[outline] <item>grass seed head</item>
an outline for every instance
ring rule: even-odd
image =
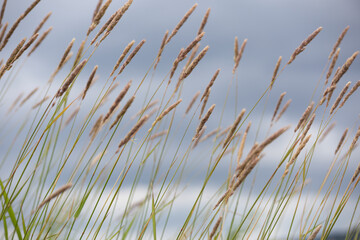
[[[176,34],[192,13],[194,11],[198,4],[194,4],[185,14],[178,24],[175,27],[168,38],[167,39],[166,43],[167,45],[170,41]]]
[[[47,29],[39,38],[36,42],[31,50],[29,51],[28,56],[30,56],[37,48],[44,40],[52,30],[54,28],[52,27],[51,27]]]
[[[341,42],[346,34],[350,26],[347,26],[342,32],[338,38],[330,54],[329,55],[328,59],[331,59],[335,52],[338,48],[340,46]]]
[[[42,27],[50,17],[52,14],[52,12],[49,12],[43,19],[36,28],[33,33],[34,36],[36,33],[40,33],[39,32]]]
[[[305,50],[306,46],[315,38],[322,29],[322,27],[319,27],[312,33],[301,43],[299,47],[295,49],[295,50],[291,56],[287,64],[291,64],[295,59],[297,55],[298,55]]]

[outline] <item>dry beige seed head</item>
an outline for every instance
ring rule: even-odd
[[[23,93],[20,93],[14,101],[10,107],[8,111],[9,114],[14,108],[18,102],[19,102],[23,95]]]
[[[359,175],[360,171],[360,162],[352,177],[351,182],[354,182],[358,175]]]
[[[241,173],[249,163],[252,159],[253,158],[249,158],[249,156],[253,156],[253,153],[258,149],[259,145],[259,143],[255,142],[253,146],[251,148],[246,158],[239,164],[237,166],[235,170],[235,178],[230,185],[230,187],[233,187],[235,182],[234,180],[239,177],[240,177]]]
[[[307,240],[314,240],[316,237],[322,226],[321,224],[315,228],[313,232],[309,237]]]
[[[259,145],[255,152],[254,150],[254,152],[253,155],[258,156],[261,151],[268,145],[271,143],[285,132],[291,127],[289,126],[287,126],[280,129],[271,135],[260,144]]]
[[[89,134],[90,137],[91,135],[91,140],[95,140],[94,139],[100,130],[102,126],[103,119],[103,115],[100,115],[98,119],[96,121],[94,125]]]
[[[127,102],[124,106],[120,112],[117,116],[113,123],[111,125],[109,129],[109,130],[113,128],[123,116],[126,112],[133,102],[135,98],[135,95],[133,95]]]
[[[90,169],[97,164],[102,157],[107,153],[106,149],[105,151],[102,151],[95,156],[91,161],[89,165],[88,169]]]
[[[333,93],[335,89],[337,84],[334,82],[334,78],[333,79],[329,87],[325,90],[323,95],[324,97],[327,96],[327,102],[326,107],[328,107],[328,105],[332,96]],[[335,72],[334,77],[336,76],[339,72],[340,71],[340,67],[339,66]]]
[[[68,56],[75,41],[75,39],[74,37],[68,45],[59,63],[58,67],[59,69],[65,64],[65,60]]]
[[[141,115],[146,111],[150,109],[156,105],[159,101],[160,100],[153,100],[153,101],[147,104],[144,108],[139,111],[133,116],[132,115],[131,120],[135,119],[137,116]]]
[[[160,108],[158,107],[153,108],[148,114],[150,119],[150,117],[152,117],[156,112],[157,114]]]
[[[21,56],[30,46],[37,38],[39,35],[39,33],[37,33],[33,35],[29,40],[20,50],[16,56],[15,59],[16,60],[21,57]]]
[[[279,57],[274,70],[272,80],[271,79],[270,89],[272,89],[274,83],[277,76],[278,71],[281,63],[282,58],[281,56]]]
[[[38,89],[39,88],[36,88],[32,90],[21,102],[19,106],[20,107],[24,104],[35,94]]]
[[[75,116],[76,116],[80,109],[80,107],[77,107],[71,114],[65,122],[64,126],[67,126]]]
[[[199,29],[198,31],[198,35],[203,32],[205,26],[207,22],[210,12],[210,8],[208,8],[204,16]]]
[[[192,147],[193,148],[195,148],[197,146],[201,139],[207,127],[205,125],[200,132],[198,137],[196,138]]]
[[[261,159],[264,156],[262,155],[253,155],[250,159],[248,163],[245,167],[241,172],[236,181],[231,188],[231,191],[230,191],[228,196],[226,197],[228,198],[233,195],[234,192],[241,184],[250,173],[257,164]]]
[[[314,102],[311,102],[311,103],[307,108],[301,117],[295,129],[294,130],[295,133],[303,124],[307,119],[311,112],[313,108],[314,104]]]
[[[218,138],[222,137],[224,135],[229,131],[232,126],[231,124],[230,126],[229,126],[218,134],[217,137]]]
[[[352,151],[353,150],[360,135],[360,125],[359,127],[352,142],[350,146],[350,151]]]
[[[214,237],[217,230],[220,225],[220,224],[222,221],[222,217],[221,215],[215,224],[209,237],[210,240]]]
[[[106,29],[106,33],[104,35],[101,39],[100,42],[104,40],[109,33],[110,33],[120,20],[124,14],[129,8],[133,1],[134,0],[128,0],[116,13],[116,14],[112,20],[109,24]]]
[[[194,11],[198,4],[194,4],[185,14],[178,24],[176,26],[168,38],[166,42],[167,45],[172,38],[178,31],[186,21],[188,18],[192,13]]]
[[[0,13],[0,27],[2,25],[2,21],[4,14],[7,2],[7,0],[4,0],[2,6]]]
[[[107,9],[112,1],[113,0],[107,0],[103,6],[102,5],[99,11],[98,10],[94,18],[93,19],[92,23],[88,30],[87,35],[88,36],[91,32],[99,23],[101,19],[105,13]]]
[[[233,146],[233,147],[226,149],[226,150],[223,155],[224,156],[231,153],[232,154],[233,154],[236,148],[236,146]],[[241,134],[242,133],[237,133],[234,137],[239,136],[240,138]]]
[[[196,130],[195,136],[194,136],[192,140],[194,141],[199,136],[200,132],[204,126],[205,124],[208,120],[215,107],[215,104],[213,104],[208,110],[207,112],[200,122]]]
[[[222,201],[223,203],[224,199],[228,199],[228,197],[232,194],[232,190],[230,187],[222,196],[215,205],[213,209],[214,211],[221,203]]]
[[[55,97],[61,97],[63,95],[70,85],[75,79],[87,62],[87,59],[85,59],[80,63],[79,63],[69,75],[67,79],[60,89],[58,91]]]
[[[0,34],[0,45],[5,34],[8,24],[8,22],[6,22],[2,29],[2,30]]]
[[[114,83],[105,94],[104,97],[105,98],[106,98],[120,85],[117,81],[117,83]]]
[[[153,140],[157,138],[167,134],[168,132],[168,130],[163,130],[165,131],[162,131],[152,135],[149,139],[149,141]]]
[[[24,12],[21,17],[24,18],[27,14],[28,16],[28,13],[41,1],[39,0],[34,0],[34,2],[32,2],[32,3]]]
[[[125,57],[135,42],[133,39],[125,48],[117,61],[110,75],[110,77],[112,76],[119,66],[122,61]]]
[[[322,142],[325,138],[331,131],[335,126],[336,124],[335,122],[331,124],[325,131],[322,135],[319,140],[319,142]]]
[[[340,48],[339,47],[336,51],[336,52],[333,58],[329,67],[329,69],[327,73],[326,77],[325,86],[328,82],[328,78],[329,79],[331,75],[336,63],[340,52]]]
[[[44,102],[50,98],[50,96],[47,96],[45,97],[33,106],[32,109],[34,109],[38,107],[44,103]]]
[[[246,133],[248,133],[250,129],[251,125],[251,121],[250,121],[247,126],[245,132]]]
[[[301,142],[296,151],[293,155],[289,161],[286,165],[286,169],[288,169],[290,165],[292,165],[295,161],[303,149],[304,148],[311,137],[311,134],[309,134],[309,135],[305,137],[303,141]]]
[[[248,133],[251,126],[251,122],[250,121],[244,133],[241,141],[240,144],[237,156],[237,163],[239,167],[241,156],[242,158],[243,152],[243,151],[245,143],[247,136]]]
[[[253,159],[255,151],[258,149],[259,145],[256,141],[255,143],[250,150],[247,156],[244,160],[244,161],[240,163],[238,162],[237,166],[235,170],[235,174],[233,179],[232,180],[231,184],[229,185],[231,189],[233,187],[236,179],[239,178],[242,172],[245,168]],[[252,157],[249,157],[250,156]]]
[[[194,48],[193,48],[186,64],[183,69],[183,73],[186,69],[190,64],[195,57],[198,50],[200,46],[200,43],[196,44]]]
[[[37,210],[38,210],[42,207],[47,203],[51,201],[51,200],[55,198],[66,191],[67,190],[72,187],[72,183],[70,183],[72,182],[68,183],[62,186],[55,191],[46,198],[38,205]]]
[[[79,62],[82,56],[82,55],[86,41],[87,40],[83,40],[81,43],[76,56],[74,62],[73,67],[75,67]]]
[[[299,47],[295,49],[295,50],[291,56],[290,59],[287,64],[291,64],[293,62],[297,55],[298,55],[303,51],[304,51],[306,47],[317,35],[322,29],[322,27],[319,27],[312,33],[301,43]]]
[[[124,97],[128,91],[132,83],[132,80],[130,80],[125,86],[119,94],[110,108],[108,112],[105,116],[103,120],[103,124],[108,120],[118,106],[121,101]]]
[[[332,51],[329,55],[328,59],[332,59],[331,58],[335,52],[336,50],[339,46],[344,37],[347,32],[349,28],[349,26],[347,26],[340,35],[332,50]]]
[[[116,16],[117,12],[116,12],[112,14],[108,20],[102,27],[93,39],[90,44],[92,45],[98,38],[107,28],[114,18]]]
[[[125,68],[131,61],[132,59],[137,53],[144,44],[146,41],[144,38],[134,49],[129,55],[128,57],[123,64],[120,69],[117,75],[121,74],[122,72]]]
[[[234,64],[236,61],[239,49],[237,48],[239,48],[238,43],[238,38],[239,37],[235,36],[234,45]]]
[[[159,62],[163,51],[165,46],[169,31],[167,30],[163,38],[159,51],[157,55],[156,62],[154,65],[154,70],[155,70]]]
[[[4,74],[6,70],[6,69],[5,65],[2,65],[0,69],[0,80]]]
[[[209,98],[209,96],[211,92],[211,88],[210,87],[207,91],[206,95],[205,95],[203,103],[201,109],[199,116],[199,119],[201,119],[201,117],[204,111]]]
[[[331,85],[336,85],[340,79],[346,72],[349,68],[356,57],[359,53],[359,51],[356,51],[352,56],[348,58],[341,68],[334,77]]]
[[[95,76],[96,72],[98,68],[98,65],[96,65],[93,69],[90,75],[85,88],[82,96],[82,99],[84,99],[88,90],[90,87]]]
[[[171,71],[170,70],[170,75],[168,84],[170,84],[172,78],[176,70],[179,63],[179,62],[183,60],[184,59],[180,57],[184,55],[181,53],[185,50],[182,48],[179,53],[176,59],[174,60]]]
[[[232,73],[234,74],[237,68],[242,57],[242,55],[243,53],[248,39],[244,39],[244,40],[240,48],[239,52],[236,57],[234,67]]]
[[[347,100],[357,89],[360,85],[360,80],[358,80],[357,83],[356,83],[345,97],[343,101],[339,107],[340,108],[344,105]]]
[[[282,176],[283,179],[288,173],[289,171],[289,169],[286,168]]]
[[[180,84],[180,81],[184,79],[190,75],[190,74],[200,61],[205,55],[207,52],[209,48],[209,46],[206,46],[195,58],[191,63],[184,73],[179,79],[178,84],[176,88],[176,90],[177,90]]]
[[[196,36],[196,37],[182,52],[182,54],[180,58],[183,59],[184,59],[189,52],[200,42],[205,33],[206,32],[203,32]]]
[[[326,107],[328,107],[328,105],[332,96],[333,93],[336,87],[336,84],[333,84],[329,86],[325,91],[323,95],[323,98],[325,97],[327,98],[327,102]],[[320,103],[321,104],[323,103],[323,99],[322,99]]]
[[[18,54],[22,47],[25,43],[26,42],[26,38],[25,38],[23,39],[22,39],[15,49],[12,52],[7,61],[5,65],[5,70],[9,70],[12,66],[13,63],[16,59],[17,54]]]
[[[190,102],[185,112],[186,115],[190,110],[198,97],[200,95],[200,91],[196,92],[196,93]]]
[[[340,70],[342,68],[338,67],[335,72],[334,76],[336,76]]]
[[[345,139],[348,131],[348,128],[346,128],[341,138],[335,151],[335,155],[336,155]]]
[[[162,120],[163,118],[164,117],[179,104],[182,102],[182,99],[179,99],[179,100],[175,102],[175,103],[171,105],[162,112],[155,120],[152,124],[151,128],[149,129],[149,133],[152,130],[156,123]]]
[[[60,70],[62,68],[57,67],[50,77],[48,81],[50,83],[51,83],[57,74]],[[70,58],[71,58],[73,54],[74,53],[70,52],[67,57],[66,57],[64,62],[63,64],[64,66],[66,62],[67,63]]]
[[[95,17],[97,14],[102,4],[103,0],[99,0],[94,10],[93,14],[92,21],[94,21]]]
[[[129,132],[121,141],[116,152],[118,152],[120,148],[126,144],[137,132],[144,124],[148,119],[149,117],[149,115],[145,115],[139,120]]]
[[[220,127],[212,131],[203,137],[201,138],[199,142],[202,142],[206,140],[219,132],[220,128]]]
[[[351,83],[350,80],[344,87],[335,101],[332,107],[331,106],[330,114],[332,114],[335,109],[338,105],[347,91]]]
[[[40,1],[41,0],[35,0],[18,18],[12,26],[6,35],[3,42],[2,43],[0,47],[0,51],[4,48],[9,40],[13,33],[20,23],[28,14]]]
[[[320,99],[319,104],[320,107],[325,101],[326,99],[326,96],[324,96]]]
[[[235,132],[240,122],[246,111],[246,109],[242,109],[242,110],[238,115],[233,124],[224,142],[223,147],[224,149],[232,139],[233,135]]]
[[[272,123],[273,121],[274,120],[279,108],[280,108],[280,106],[284,97],[286,94],[286,92],[283,92],[280,96],[275,109],[273,115],[273,116],[271,120]]]
[[[303,142],[311,126],[312,125],[316,115],[317,114],[313,113],[305,129],[302,134],[302,136],[300,140],[300,142]]]
[[[73,55],[73,52],[69,52],[69,53],[65,59],[63,63],[64,66],[69,60],[70,60]]]
[[[236,183],[232,185],[232,190],[233,190],[231,194],[232,196],[233,191],[238,187],[251,171],[262,157],[261,153],[265,147],[271,143],[291,127],[289,126],[280,129],[276,132],[274,133],[266,139],[260,144],[256,143],[254,145],[245,159],[244,158],[243,164],[240,164],[237,168],[236,172],[237,172],[236,176],[238,179]]]
[[[42,34],[34,45],[32,49],[29,51],[28,56],[30,56],[43,41],[53,28],[54,27],[51,27],[49,28]]]
[[[49,12],[43,19],[39,24],[35,30],[34,29],[33,35],[34,35],[39,32],[42,27],[46,22],[49,18],[51,16],[52,12]]]
[[[206,94],[207,96],[207,91],[209,91],[209,90],[213,85],[220,71],[220,69],[217,69],[217,70],[214,74],[212,78],[209,83],[205,89],[200,101],[202,101],[204,98]]]

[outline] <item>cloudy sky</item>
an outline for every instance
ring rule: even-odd
[[[249,107],[265,88],[264,82],[270,81],[277,58],[281,55],[285,62],[300,42],[321,25],[324,29],[307,48],[280,76],[272,94],[274,100],[285,90],[293,100],[292,110],[301,111],[309,101],[314,85],[318,80],[327,61],[327,57],[340,33],[348,24],[350,28],[342,44],[338,64],[339,66],[354,52],[359,49],[360,24],[358,12],[360,5],[359,1],[347,1],[340,5],[338,1],[236,1],[221,2],[217,1],[173,1],[159,0],[153,1],[137,0],[104,44],[96,51],[92,65],[99,64],[99,75],[105,79],[105,73],[109,72],[126,44],[133,40],[137,43],[143,39],[147,41],[139,55],[124,74],[143,76],[157,52],[165,30],[171,31],[184,14],[193,4],[198,3],[198,7],[180,31],[167,47],[155,79],[160,80],[169,70],[170,64],[181,48],[194,39],[202,18],[208,8],[212,9],[205,30],[206,34],[202,42],[202,47],[209,45],[210,49],[207,55],[193,75],[196,80],[191,82],[197,87],[186,92],[191,96],[199,89],[203,88],[217,68],[221,68],[220,80],[216,82],[214,88],[225,90],[232,77],[231,73],[233,54],[234,37],[238,36],[240,44],[245,38],[249,39],[237,74],[240,91],[240,106]],[[85,35],[97,1],[47,1],[43,0],[21,25],[21,31],[16,31],[14,39],[32,32],[37,24],[50,11],[54,12],[43,29],[53,26],[53,30],[47,39],[24,67],[21,77],[31,79],[26,81],[30,88],[42,83],[42,79],[48,77],[56,66],[64,50],[73,37],[76,37],[75,48],[79,46]],[[9,1],[4,21],[13,22],[22,12],[26,6],[25,1]],[[345,75],[343,82],[357,81],[360,61],[356,60],[350,72]],[[123,4],[123,1],[113,1],[104,18],[106,19]],[[351,110],[350,105],[341,112],[345,116]],[[211,97],[214,102],[222,95],[214,93]],[[10,45],[6,50],[11,51]],[[13,46],[17,44],[14,40]]]
[[[214,114],[220,115],[230,83],[229,100],[225,109],[225,115],[222,126],[227,126],[233,122],[235,114],[243,108],[250,109],[268,86],[278,57],[283,56],[282,67],[294,50],[308,35],[321,26],[323,30],[296,59],[292,64],[286,67],[276,81],[264,114],[265,121],[270,119],[279,95],[286,90],[286,100],[292,98],[292,105],[285,116],[275,128],[290,124],[294,126],[309,103],[319,80],[320,84],[315,94],[315,101],[322,94],[324,79],[322,74],[327,64],[329,54],[339,35],[346,26],[350,28],[342,43],[337,66],[341,66],[354,52],[360,49],[360,1],[351,0],[340,2],[335,0],[301,1],[276,0],[272,1],[201,0],[197,1],[184,0],[180,1],[168,0],[134,0],[133,4],[107,39],[99,46],[80,79],[82,83],[74,86],[80,92],[93,66],[99,64],[97,87],[101,87],[123,49],[130,41],[135,40],[136,44],[146,38],[145,45],[119,78],[122,86],[130,79],[136,82],[141,80],[155,58],[165,31],[171,31],[189,8],[198,2],[196,10],[165,49],[157,71],[153,76],[152,84],[159,84],[166,75],[179,51],[194,39],[206,10],[211,9],[210,17],[205,28],[205,34],[200,48],[210,45],[208,53],[185,82],[182,97],[186,106],[196,92],[205,88],[216,69],[220,68],[221,72],[212,89],[208,105],[219,102]],[[10,43],[1,53],[1,58],[5,58],[24,36],[29,36],[44,16],[52,10],[52,15],[41,31],[53,26],[53,30],[39,48],[24,64],[11,87],[0,103],[0,114],[5,116],[7,108],[21,91],[28,93],[34,88],[45,84],[57,65],[66,47],[72,38],[76,38],[74,50],[78,48],[81,42],[85,37],[97,0],[66,0],[58,1],[42,0],[15,32]],[[319,146],[313,170],[319,170],[327,159],[326,152],[332,151],[345,128],[358,128],[360,93],[355,93],[332,121],[337,121],[336,128],[325,144]],[[8,2],[3,22],[13,23],[29,4],[27,0],[12,0]],[[242,59],[234,79],[232,73],[235,35],[241,44],[244,39],[248,40]],[[360,79],[360,60],[356,59],[341,81],[339,86],[344,86],[347,81],[354,83]],[[113,0],[100,25],[114,12],[123,5],[124,1]],[[273,165],[274,152],[269,152],[259,172],[266,175],[267,169]],[[251,116],[255,123],[260,120],[265,102],[261,102]],[[66,73],[61,71],[50,91],[55,93]],[[220,180],[229,168],[224,163],[215,179]],[[357,167],[359,154],[357,150],[352,159],[350,167]],[[288,142],[280,140],[272,149],[281,149]],[[201,157],[206,146],[200,144],[199,151],[193,155]],[[267,126],[260,129],[260,137],[266,137]],[[209,123],[208,130],[216,128],[218,122]],[[19,124],[15,121],[6,124],[14,128]],[[320,126],[320,119],[316,119],[315,126]],[[250,135],[255,141],[255,129]],[[338,89],[333,96],[337,96],[340,90]],[[94,88],[91,93],[96,93]],[[311,180],[316,183],[316,178]]]

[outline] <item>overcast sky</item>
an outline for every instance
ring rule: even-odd
[[[165,31],[171,31],[189,8],[198,2],[198,7],[166,48],[152,83],[159,83],[168,72],[179,50],[194,39],[206,10],[211,7],[210,17],[205,28],[205,34],[200,48],[210,45],[208,53],[184,84],[184,109],[196,91],[204,89],[215,71],[220,67],[221,71],[215,83],[208,104],[217,103],[220,107],[214,113],[220,114],[232,76],[235,35],[239,38],[239,45],[246,37],[248,41],[236,75],[237,89],[234,82],[230,92],[230,99],[234,99],[236,90],[238,92],[237,113],[243,108],[250,109],[267,87],[279,56],[283,57],[283,64],[287,61],[294,50],[308,35],[322,25],[323,30],[296,59],[292,64],[286,67],[277,80],[269,98],[265,118],[270,118],[280,93],[287,91],[286,100],[292,99],[292,105],[276,129],[287,124],[294,126],[309,103],[315,87],[326,65],[329,54],[339,35],[346,26],[350,28],[342,43],[337,66],[341,66],[354,52],[360,49],[360,0],[341,1],[336,0],[302,1],[276,0],[272,1],[246,0],[201,0],[197,1],[183,0],[134,0],[133,4],[107,39],[100,45],[80,78],[81,82],[74,88],[82,89],[93,66],[99,64],[99,87],[104,82],[124,48],[132,39],[139,43],[142,39],[146,39],[145,45],[119,78],[123,86],[130,78],[136,82],[141,80],[155,58]],[[56,67],[66,47],[73,37],[77,38],[73,49],[77,49],[86,34],[97,0],[64,0],[58,1],[42,0],[15,32],[8,46],[1,54],[1,58],[6,58],[22,37],[30,35],[41,20],[48,12],[52,11],[52,15],[41,31],[53,26],[54,30],[26,62],[9,92],[0,104],[0,114],[5,115],[8,106],[16,97],[20,91],[29,92],[36,87],[44,85]],[[321,163],[326,160],[325,154],[329,148],[334,148],[342,132],[346,127],[357,128],[358,120],[360,95],[358,91],[336,115],[337,127],[329,137],[327,144],[319,146],[319,162],[314,164],[316,170],[322,167]],[[3,21],[12,24],[31,2],[23,0],[10,0],[8,4]],[[360,59],[358,57],[340,82],[340,86],[344,86],[347,81],[354,83],[360,79]],[[234,121],[235,101],[229,101],[225,112],[224,127]],[[100,25],[114,12],[123,5],[124,1],[113,0]],[[51,91],[54,93],[67,72],[60,72]],[[253,114],[253,119],[260,119],[264,105],[261,103]],[[319,100],[325,78],[321,78],[320,86],[314,99]],[[271,162],[272,152],[260,170],[266,172],[267,163]],[[350,166],[355,167],[359,160],[357,151]],[[280,142],[273,149],[281,148],[286,142]],[[214,122],[208,129],[216,128],[218,122]],[[314,122],[319,126],[320,118]],[[8,124],[15,127],[17,122]],[[334,95],[338,96],[339,88]],[[204,151],[204,146],[199,147]],[[223,171],[227,171],[225,165]]]
[[[179,50],[194,39],[202,18],[207,8],[211,8],[210,17],[206,26],[202,46],[209,45],[210,49],[200,66],[193,74],[195,81],[191,82],[197,86],[186,92],[191,96],[199,89],[203,88],[217,68],[221,68],[220,78],[215,84],[214,89],[225,90],[232,77],[234,36],[238,36],[240,44],[246,37],[248,41],[238,72],[238,76],[241,98],[240,106],[249,107],[259,96],[266,87],[265,83],[269,82],[278,56],[282,56],[285,62],[300,42],[319,26],[323,27],[322,31],[300,56],[280,75],[272,94],[274,102],[283,91],[288,91],[288,96],[293,99],[292,110],[300,111],[306,107],[314,87],[313,83],[317,82],[326,63],[327,57],[339,35],[346,26],[351,26],[341,46],[341,51],[337,66],[341,65],[351,54],[360,48],[360,17],[358,13],[360,6],[358,1],[346,1],[341,4],[337,1],[293,1],[277,0],[274,1],[198,1],[198,6],[187,22],[167,47],[155,78],[160,80],[167,72]],[[157,52],[166,29],[171,31],[187,10],[193,5],[196,1],[135,0],[129,10],[112,33],[95,53],[91,65],[99,64],[99,76],[105,79],[126,44],[133,40],[137,43],[143,39],[147,41],[138,56],[124,74],[124,78],[137,74],[139,78],[143,76]],[[20,26],[21,30],[16,31],[14,38],[20,39],[27,33],[31,33],[35,27],[49,11],[54,12],[43,29],[53,26],[53,30],[47,39],[33,55],[24,67],[20,76],[27,79],[26,83],[31,88],[42,83],[44,78],[48,78],[60,59],[64,50],[73,37],[76,37],[75,50],[85,37],[97,1],[51,1],[43,0]],[[27,6],[24,1],[9,1],[4,21],[13,22]],[[356,82],[359,75],[359,60],[356,60],[348,73],[344,76],[343,85],[348,81]],[[122,5],[124,1],[113,1],[102,22]],[[215,103],[221,96],[214,91],[211,97]],[[341,112],[346,115],[351,110],[350,105]],[[348,124],[354,123],[345,118]],[[18,43],[13,41],[14,46]]]

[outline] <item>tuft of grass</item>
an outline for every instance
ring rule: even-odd
[[[354,111],[355,126],[348,126],[334,146],[326,142],[329,131],[335,127],[334,119],[344,105],[351,103],[350,96],[354,95],[360,84],[348,82],[335,99],[331,99],[345,73],[349,71],[359,52],[355,51],[336,72],[332,74],[340,52],[339,47],[350,27],[343,30],[329,54],[322,76],[316,76],[323,85],[314,85],[314,95],[302,106],[304,113],[291,109],[300,118],[289,123],[291,98],[285,91],[280,96],[273,96],[279,80],[290,64],[296,64],[296,59],[320,33],[322,27],[318,28],[300,43],[284,65],[280,56],[263,92],[253,94],[260,96],[246,109],[238,105],[238,69],[242,59],[247,57],[245,49],[248,39],[243,40],[240,50],[235,36],[234,61],[227,93],[222,93],[215,83],[221,82],[223,70],[218,69],[209,78],[210,82],[192,96],[187,92],[192,89],[193,72],[199,69],[211,47],[199,47],[206,35],[205,30],[210,13],[208,9],[193,40],[175,55],[170,54],[170,41],[178,36],[198,5],[192,5],[171,32],[167,29],[157,52],[139,80],[136,74],[126,81],[125,72],[147,46],[145,39],[128,43],[106,76],[96,76],[104,64],[96,56],[121,20],[132,7],[133,0],[127,1],[114,12],[112,0],[98,2],[88,29],[84,29],[84,39],[80,42],[73,37],[48,79],[41,79],[44,85],[17,96],[10,96],[17,84],[21,84],[18,75],[48,35],[55,31],[52,27],[40,34],[42,26],[51,21],[52,11],[45,16],[31,36],[15,36],[15,30],[22,35],[20,22],[27,21],[27,15],[35,11],[40,0],[35,0],[17,19],[8,30],[8,23],[1,24],[0,50],[3,55],[0,66],[1,141],[0,212],[0,235],[2,239],[248,239],[277,239],[281,238],[302,239],[328,239],[346,208],[354,214],[340,221],[348,221],[347,238],[359,235],[358,201],[359,197],[360,163],[355,170],[351,167],[357,159],[357,150],[360,128]],[[320,154],[325,154],[329,162],[321,163],[326,175],[312,169]],[[214,93],[225,95],[225,103],[213,102]],[[72,65],[68,63],[73,54],[71,50],[78,42],[79,47]],[[262,175],[261,168],[267,161],[276,165],[266,168],[267,174]],[[5,0],[0,11],[0,24],[7,9]],[[321,182],[309,183],[314,174]],[[234,106],[234,117],[228,115],[230,106]],[[173,62],[164,60],[167,50]],[[124,86],[116,95],[118,85]],[[8,99],[13,97],[15,102],[9,104]],[[109,11],[113,11],[108,19],[106,15]],[[168,71],[159,71],[160,66]]]

